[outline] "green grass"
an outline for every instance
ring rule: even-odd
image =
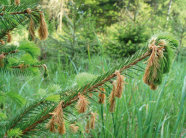
[[[98,113],[98,116],[95,130],[91,130],[89,134],[84,133],[84,130],[86,122],[83,116],[79,123],[77,123],[80,127],[80,131],[76,134],[70,133],[68,127],[66,136],[71,138],[76,137],[92,137],[109,138],[113,137],[122,138],[126,137],[153,138],[167,138],[171,137],[176,138],[185,136],[186,128],[185,118],[186,108],[185,97],[186,91],[182,91],[184,79],[186,75],[186,62],[174,62],[169,74],[166,74],[163,79],[163,82],[156,91],[152,91],[148,86],[142,82],[143,72],[132,71],[130,74],[131,77],[126,76],[126,85],[121,99],[117,99],[115,112],[112,115],[109,111],[109,104],[100,105],[95,102],[91,102],[91,110]],[[87,72],[92,74],[99,75],[107,71],[121,61],[114,61],[108,58],[102,57],[93,57],[90,59],[80,59],[78,63],[74,63],[66,61],[65,65],[60,63],[48,62],[49,76],[48,80],[43,80],[41,76],[26,77],[1,73],[0,86],[4,92],[16,92],[26,99],[27,102],[31,102],[44,96],[45,95],[51,95],[55,92],[73,87],[75,84],[75,76],[81,72]],[[21,108],[20,105],[14,104],[14,101],[7,100],[5,107],[7,119],[13,116],[15,112]],[[107,103],[108,101],[108,96],[111,91],[111,86],[106,87],[107,97]],[[60,135],[47,133],[45,136],[57,137]]]

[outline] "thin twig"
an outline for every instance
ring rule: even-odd
[[[20,12],[16,12],[8,13],[11,15],[15,15],[24,14],[28,14],[29,12],[27,9],[25,10]],[[0,16],[4,16],[5,13],[0,13]],[[41,12],[43,12],[38,10],[33,10],[31,11]]]
[[[10,13],[11,15],[24,14],[28,12],[26,10],[21,12],[16,12]],[[4,14],[5,13],[0,13],[0,16],[3,16]]]
[[[37,67],[38,68],[43,67],[43,65],[29,65],[31,66],[27,65],[21,64],[17,66],[12,66],[11,68],[26,69],[25,68],[33,67]]]
[[[5,53],[2,54],[5,56],[11,54],[17,53],[18,51],[19,50],[15,50]]]

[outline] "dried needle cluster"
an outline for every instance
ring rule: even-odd
[[[99,101],[97,101],[101,104],[104,104],[105,100],[105,96],[106,98],[105,93],[105,89],[104,88],[100,88],[99,95]]]
[[[113,81],[112,86],[113,84],[112,92],[111,92],[109,97],[110,107],[109,111],[112,112],[114,112],[115,106],[115,100],[116,86],[116,81]]]
[[[110,107],[110,112],[114,112],[115,107],[115,103],[116,97],[119,98],[123,97],[122,96],[122,94],[124,87],[124,76],[120,74],[120,73],[119,71],[115,71],[115,75],[117,76],[117,80],[114,80],[112,84],[113,86],[112,90],[109,97]]]
[[[11,32],[7,32],[6,36],[7,36],[6,42],[7,41],[9,44],[12,40],[12,37],[10,33]],[[4,40],[1,39],[0,41],[1,45],[5,45],[6,44]]]
[[[35,40],[35,24],[33,18],[30,16],[29,30],[29,33],[33,42],[34,38]]]
[[[149,46],[149,49],[152,51],[150,56],[148,60],[147,61],[147,66],[145,70],[145,73],[143,78],[144,82],[145,83],[150,86],[151,89],[154,90],[158,87],[157,86],[160,82],[162,78],[163,71],[164,57],[164,53],[166,42],[164,40],[160,40],[158,44],[157,45],[156,39],[152,39]]]
[[[16,0],[14,1],[15,5],[18,5],[16,6],[20,5],[20,0]]]
[[[79,93],[78,95],[78,99],[79,99],[77,103],[76,107],[79,113],[84,113],[87,109],[89,102],[85,96]]]
[[[44,16],[42,12],[40,12],[40,24],[38,32],[39,36],[39,37],[41,40],[45,40],[48,36],[48,31],[47,24],[46,24]]]
[[[79,128],[76,124],[72,124],[68,127],[70,127],[70,131],[73,133],[77,133]]]
[[[90,115],[90,120],[88,119],[86,124],[85,131],[87,133],[89,133],[91,129],[95,129],[95,125],[96,119],[97,114],[92,112],[90,113],[91,117]]]
[[[40,17],[39,24],[40,24],[39,26],[38,33],[40,40],[45,40],[48,36],[48,30],[46,22],[44,16],[43,12],[40,11]],[[35,38],[35,23],[31,14],[32,11],[29,9],[27,9],[27,12],[30,16],[29,31],[29,35],[30,35],[32,40],[36,39]]]
[[[65,122],[63,112],[62,106],[62,102],[59,103],[59,104],[54,111],[54,112],[51,113],[52,117],[48,124],[47,123],[47,127],[51,132],[55,132],[58,131],[58,133],[62,135],[65,134],[66,131],[65,126]],[[56,128],[57,125],[57,130]]]
[[[119,73],[121,72],[117,71],[115,73],[117,76],[117,82],[115,94],[116,97],[121,98],[123,90],[124,84],[124,76]]]
[[[0,54],[0,67],[3,67],[4,66],[4,62],[3,61],[5,57],[5,55],[4,54]]]
[[[10,43],[12,41],[12,37],[10,33],[8,31],[7,36],[7,42]]]

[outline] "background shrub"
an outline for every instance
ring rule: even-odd
[[[130,24],[126,26],[118,26],[116,30],[113,32],[108,33],[114,36],[109,37],[112,39],[107,40],[105,44],[105,50],[107,54],[111,56],[116,58],[123,57],[128,57],[132,55],[138,50],[142,47],[145,46],[146,41],[147,43],[148,38],[147,33],[146,35],[145,29],[142,25],[136,24]]]

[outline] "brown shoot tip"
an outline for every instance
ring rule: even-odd
[[[0,43],[3,45],[5,45],[5,41],[4,40],[0,40]]]
[[[31,16],[30,20],[29,29],[29,33],[32,39],[33,42],[35,39],[35,24],[33,18]]]
[[[73,133],[77,133],[77,132],[79,128],[77,125],[73,124],[72,124],[68,127],[70,127],[70,131]]]
[[[55,123],[55,117],[52,117],[48,124],[47,124],[46,128],[50,130],[51,132],[55,133],[56,132]]]
[[[151,90],[156,90],[157,88],[157,86],[153,84],[151,84],[150,87]]]
[[[105,89],[104,88],[100,88],[99,95],[99,102],[100,104],[104,104],[105,102],[105,96],[106,98],[105,93]]]
[[[113,85],[112,93],[111,91],[109,98],[111,99],[109,99],[110,105],[109,111],[112,112],[114,112],[115,106],[115,99],[116,85],[116,81],[113,81],[112,85]]]
[[[59,134],[64,135],[66,132],[65,124],[64,121],[62,122],[61,123],[58,127],[58,130]]]
[[[16,6],[20,5],[20,0],[16,0],[14,1],[15,5],[18,5]]]
[[[7,34],[7,41],[9,44],[12,40],[12,37],[9,31]]]
[[[38,32],[40,40],[45,40],[48,36],[48,30],[46,22],[44,16],[42,12],[40,12],[40,26]]]
[[[87,122],[85,129],[85,132],[88,133],[90,132],[90,121],[88,119]]]
[[[117,82],[115,94],[116,97],[121,98],[124,86],[124,76],[119,73],[121,72],[117,71],[115,73],[117,76]]]
[[[77,103],[76,107],[79,113],[84,113],[87,109],[89,102],[85,96],[79,93],[78,96],[79,99]]]
[[[50,131],[55,132],[56,132],[55,126],[56,124],[58,128],[58,132],[62,135],[65,134],[66,130],[65,128],[65,124],[62,106],[62,102],[61,101],[52,113],[51,112],[52,117],[47,126],[48,129],[49,127]]]
[[[91,112],[90,125],[91,129],[95,129],[95,125],[96,119],[97,114],[92,112]]]

